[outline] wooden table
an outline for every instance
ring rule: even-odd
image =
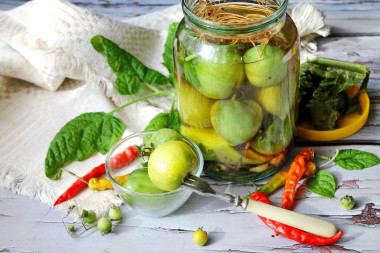
[[[134,252],[210,252],[293,252],[338,252],[342,251],[353,252],[380,252],[380,165],[360,171],[347,171],[332,165],[326,169],[337,179],[337,190],[334,199],[324,198],[307,190],[302,180],[296,195],[295,211],[321,218],[333,222],[339,229],[344,231],[344,236],[337,244],[323,247],[315,247],[296,243],[281,236],[276,237],[256,216],[216,199],[198,196],[194,194],[182,208],[168,217],[160,218],[147,218],[139,215],[127,206],[123,206],[124,219],[114,228],[113,233],[106,236],[100,236],[99,232],[94,230],[77,239],[70,238],[60,222],[64,214],[36,201],[13,193],[7,189],[0,188],[0,252],[119,252],[123,251]],[[327,38],[318,39],[319,56],[363,63],[372,69],[368,92],[371,102],[370,115],[364,128],[354,135],[339,141],[330,143],[309,143],[298,140],[297,147],[293,150],[290,158],[295,156],[302,147],[311,145],[319,153],[331,156],[336,149],[353,148],[368,151],[380,157],[380,1],[318,0],[306,0],[316,8],[324,11],[327,25],[331,27],[331,35]],[[180,0],[162,0],[158,2],[153,0],[129,1],[71,0],[80,6],[91,9],[116,19],[122,19],[144,14],[178,4]],[[252,188],[251,184],[230,184],[207,179],[216,190],[245,196]],[[201,248],[194,245],[191,239],[192,231],[202,226],[209,236],[209,243]],[[338,198],[347,194],[354,196],[358,203],[353,210],[347,211],[340,207]],[[1,0],[0,9],[5,10],[21,5],[26,0]],[[269,198],[276,205],[280,205],[282,192],[278,191]],[[259,187],[267,181],[263,180],[257,183]]]

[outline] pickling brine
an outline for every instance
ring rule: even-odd
[[[286,13],[287,1],[236,1],[184,0],[182,4],[185,17],[178,26],[174,43],[174,56],[176,80],[177,108],[179,112],[182,134],[196,143],[202,151],[205,161],[204,172],[211,177],[232,182],[246,182],[261,179],[277,171],[289,152],[293,145],[294,120],[296,112],[296,98],[299,74],[299,39],[296,27],[291,19]]]

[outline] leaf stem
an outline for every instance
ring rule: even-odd
[[[170,111],[171,113],[174,109],[175,103],[175,96],[173,93],[171,107]]]
[[[326,156],[319,154],[315,153],[315,156],[318,158],[325,160],[331,160],[331,157]]]
[[[186,59],[183,59],[187,62],[188,61],[190,61],[198,57],[198,54],[194,53],[190,55],[184,58]]]
[[[154,92],[160,92],[160,90],[154,86],[146,83],[144,84]]]
[[[88,182],[86,181],[81,177],[80,177],[74,173],[64,168],[62,168],[60,169],[66,172],[80,180],[88,185]]]
[[[123,105],[108,113],[108,114],[112,115],[117,112],[124,108],[137,102],[139,102],[153,97],[160,96],[170,95],[174,95],[174,92],[172,91],[162,91],[160,92],[156,92],[149,95],[147,95],[143,97],[133,100],[128,103]]]
[[[316,156],[320,158],[322,157],[329,158],[327,159],[330,160],[325,163],[319,166],[318,165],[318,169],[319,169],[329,164],[334,161],[338,154],[339,154],[339,150],[336,150],[334,156],[330,158],[322,155],[318,155]]]

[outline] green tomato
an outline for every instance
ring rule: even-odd
[[[234,88],[240,85],[245,80],[244,68],[240,51],[236,48],[214,45],[207,51],[208,55],[200,55],[195,59],[191,61],[194,68],[198,82],[198,84],[191,83],[204,95],[210,98],[217,99],[221,99],[229,97],[232,93]]]
[[[291,73],[288,78],[283,79],[283,81],[276,85],[269,87],[261,88],[258,94],[258,101],[267,112],[276,116],[283,120],[290,112],[295,102],[295,95],[297,83],[296,78],[296,73]]]
[[[91,210],[86,210],[84,209],[79,212],[79,217],[82,218],[83,222],[88,223],[88,224],[93,223],[96,219],[96,215],[95,211]]]
[[[210,115],[210,111],[213,104],[215,100],[205,96],[196,89],[191,85],[183,77],[181,81],[176,87],[176,93],[178,101],[178,108],[179,114],[181,121],[189,125],[200,128],[206,128],[211,126]]]
[[[353,208],[355,204],[355,201],[353,197],[348,195],[343,196],[340,200],[340,202],[341,206],[347,210],[349,210]]]
[[[274,117],[266,128],[262,133],[256,135],[253,140],[252,144],[252,148],[256,151],[262,154],[266,154],[268,155],[275,154],[280,151],[287,147],[292,139],[293,133],[292,125],[290,119],[290,117],[286,117],[284,121],[276,117]]]
[[[148,165],[148,170],[149,176],[153,184],[159,188],[166,191],[172,191],[177,189],[180,187],[185,176],[196,168],[198,163],[196,155],[189,145],[187,143],[180,141],[170,141],[163,144],[154,150],[151,154],[149,158]]]
[[[199,246],[202,246],[206,244],[208,240],[208,236],[206,232],[201,228],[197,229],[199,230],[194,231],[192,235],[192,239],[195,244]]]
[[[272,157],[261,155],[249,150],[247,150],[241,153],[236,150],[225,140],[211,128],[203,129],[181,125],[181,133],[196,143],[201,149],[204,159],[207,160],[216,161],[229,164],[261,164],[269,161]]]
[[[108,213],[108,217],[112,220],[121,220],[122,218],[122,213],[120,208],[116,206],[111,206],[111,207]]]
[[[152,182],[149,176],[148,171],[147,169],[137,169],[132,172],[129,176],[127,181],[123,184],[123,187],[132,191],[140,193],[153,194],[158,194],[166,192],[166,191],[159,188],[154,184]]]
[[[110,219],[106,217],[102,217],[97,223],[97,225],[98,229],[103,233],[101,234],[106,234],[110,232],[112,228],[112,223]]]
[[[172,129],[167,128],[163,128],[155,132],[146,143],[146,147],[147,146],[157,147],[164,143],[168,141],[175,140],[181,140],[183,139],[181,135],[176,131]]]
[[[247,77],[251,84],[255,86],[262,87],[266,87],[274,85],[280,83],[285,77],[287,73],[287,63],[283,62],[284,54],[281,50],[273,46],[266,44],[267,45],[261,44],[257,46],[250,49],[245,53],[243,58]]]
[[[211,110],[211,121],[214,128],[217,133],[224,139],[232,145],[237,145],[245,142],[252,138],[256,133],[260,127],[262,122],[263,114],[261,107],[258,103],[253,100],[245,100],[241,101],[233,100],[226,101],[217,101],[213,106]]]

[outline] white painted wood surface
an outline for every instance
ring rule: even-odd
[[[344,234],[341,240],[334,245],[319,247],[302,245],[281,236],[274,236],[273,231],[269,229],[254,215],[211,197],[202,197],[194,194],[182,208],[168,217],[158,218],[147,218],[137,214],[127,206],[123,206],[124,219],[114,227],[113,233],[102,237],[97,230],[93,230],[76,239],[69,237],[61,223],[64,214],[34,200],[15,194],[4,188],[0,188],[0,252],[153,252],[311,252],[380,252],[380,165],[360,171],[347,171],[332,165],[326,169],[337,179],[338,188],[333,199],[323,198],[307,190],[303,180],[297,192],[294,210],[333,222]],[[296,150],[291,151],[294,157],[303,146],[314,144],[316,152],[331,156],[338,148],[354,148],[368,151],[380,155],[380,1],[325,0],[305,0],[326,13],[326,24],[330,26],[332,34],[327,38],[318,39],[319,56],[364,63],[372,69],[368,92],[371,100],[370,115],[365,127],[355,135],[333,143],[308,143],[298,139]],[[116,19],[122,19],[151,12],[179,3],[179,0],[143,0],[137,1],[125,0],[71,0],[80,6],[91,9]],[[207,179],[216,190],[243,196],[253,189],[251,184],[230,184]],[[209,243],[201,248],[192,244],[191,233],[200,226],[209,233]],[[356,207],[348,212],[339,206],[339,198],[346,194],[353,195],[357,201]],[[0,10],[7,10],[21,5],[26,0],[0,0]],[[277,192],[269,198],[278,207],[281,202],[281,190]],[[259,187],[267,181],[264,180],[257,183]],[[293,4],[299,1],[289,1]]]

